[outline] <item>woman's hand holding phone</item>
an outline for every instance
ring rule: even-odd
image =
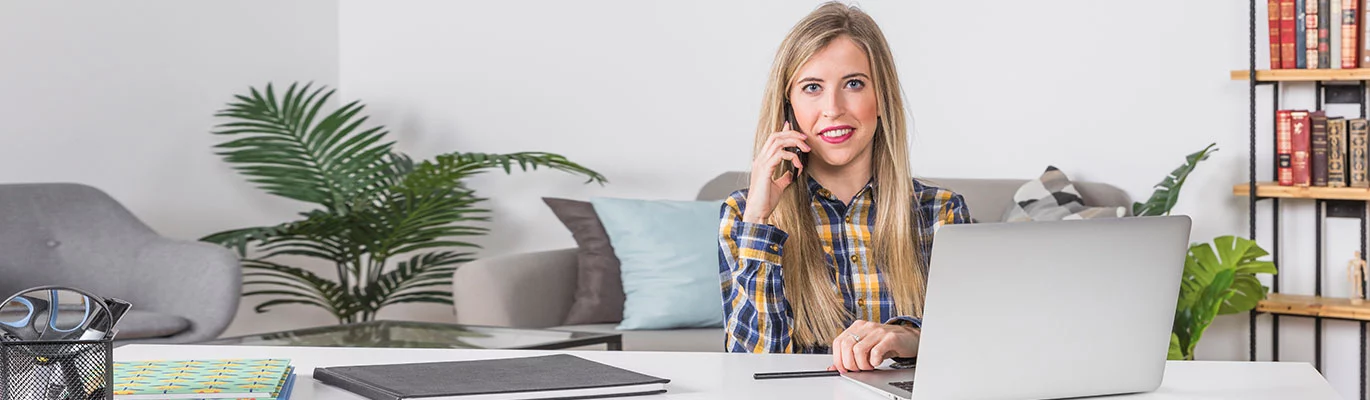
[[[800,154],[786,148],[795,148],[806,153],[812,150],[805,142],[806,138],[804,134],[791,130],[790,123],[786,122],[782,131],[770,135],[761,152],[753,162],[746,209],[743,216],[743,221],[751,223],[764,223],[778,204],[781,194],[794,180],[798,172],[804,168]],[[785,171],[782,161],[787,161],[795,166],[793,171]]]

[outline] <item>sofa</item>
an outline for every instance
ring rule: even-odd
[[[453,296],[456,322],[461,324],[619,333],[623,335],[623,351],[724,351],[723,328],[655,330],[616,330],[616,324],[563,325],[577,289],[577,247],[544,251],[511,254],[484,258],[465,264],[454,272]],[[970,210],[972,219],[977,223],[1000,222],[1008,209],[1014,205],[1013,196],[1028,179],[1005,179],[919,178],[924,183],[949,189],[963,196]],[[1085,204],[1091,206],[1123,206],[1130,210],[1132,201],[1126,192],[1109,184],[1094,182],[1073,182]],[[748,186],[748,172],[726,172],[705,183],[698,192],[695,200],[722,200],[734,191]]]

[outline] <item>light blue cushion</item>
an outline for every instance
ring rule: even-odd
[[[718,281],[717,239],[719,222],[717,214],[722,201],[642,200],[598,197],[590,200],[608,235],[616,257],[621,261],[621,275],[625,298],[623,317],[617,329],[630,330],[721,327],[723,322],[721,293]]]

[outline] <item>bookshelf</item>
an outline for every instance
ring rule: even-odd
[[[1370,68],[1360,68],[1356,69],[1299,69],[1277,70],[1257,70],[1256,80],[1260,82],[1354,82],[1370,80]],[[1235,81],[1248,80],[1250,75],[1249,70],[1232,70],[1230,77]]]
[[[1339,188],[1304,186],[1281,186],[1274,182],[1257,182],[1257,197],[1265,198],[1309,199],[1336,200],[1370,201],[1370,188]],[[1233,187],[1233,194],[1239,196],[1248,196],[1250,191],[1249,184],[1238,184]]]
[[[1270,294],[1249,313],[1249,352],[1251,362],[1257,359],[1257,317],[1262,314],[1270,317],[1270,361],[1280,361],[1279,324],[1281,317],[1313,318],[1314,367],[1323,373],[1323,319],[1359,321],[1360,344],[1359,349],[1360,399],[1366,399],[1367,324],[1370,320],[1370,299],[1355,303],[1351,299],[1323,296],[1325,222],[1329,217],[1359,220],[1359,243],[1363,261],[1367,253],[1367,207],[1370,203],[1370,188],[1299,186],[1282,186],[1273,181],[1278,174],[1280,164],[1271,158],[1268,181],[1258,180],[1258,146],[1269,146],[1268,150],[1278,149],[1278,113],[1283,89],[1297,85],[1312,85],[1315,92],[1313,107],[1303,104],[1283,107],[1289,109],[1324,110],[1325,104],[1357,104],[1360,118],[1367,117],[1367,84],[1370,80],[1370,68],[1339,68],[1342,62],[1334,57],[1330,60],[1331,68],[1313,69],[1257,69],[1257,46],[1272,47],[1266,35],[1258,35],[1258,25],[1265,33],[1277,22],[1286,23],[1294,21],[1257,20],[1257,7],[1270,7],[1285,1],[1249,1],[1249,32],[1248,65],[1246,69],[1229,71],[1229,80],[1247,82],[1249,107],[1249,168],[1247,181],[1233,186],[1233,195],[1246,197],[1248,201],[1249,239],[1258,240],[1258,203],[1269,203],[1270,229],[1267,233],[1270,252],[1279,272],[1273,278]],[[1311,266],[1302,260],[1290,262],[1281,258],[1281,204],[1313,204],[1315,212],[1315,250]],[[1311,267],[1315,275],[1314,293],[1310,295],[1281,293],[1281,278],[1286,270]],[[1360,37],[1370,37],[1370,29],[1366,29],[1370,0],[1349,0],[1358,4],[1356,11],[1349,14],[1356,17],[1354,30]],[[1269,88],[1272,107],[1266,111],[1256,109],[1259,87]],[[1269,141],[1258,143],[1257,132],[1261,126],[1269,127],[1271,134]],[[1370,42],[1360,42],[1356,47],[1357,52],[1364,53]],[[1359,56],[1356,65],[1369,65]],[[1282,26],[1281,33],[1287,32],[1288,26]],[[1340,17],[1323,23],[1336,21],[1340,25]]]
[[[1256,311],[1291,316],[1302,316],[1357,321],[1370,321],[1370,299],[1355,305],[1350,299],[1276,293],[1269,295],[1267,299],[1258,304]]]

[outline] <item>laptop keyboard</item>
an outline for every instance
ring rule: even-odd
[[[913,389],[914,381],[911,380],[907,381],[902,381],[890,382],[890,385],[906,390],[911,392]]]

